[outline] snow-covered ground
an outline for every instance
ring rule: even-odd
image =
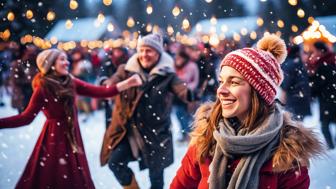
[[[0,189],[13,189],[20,176],[29,157],[42,128],[45,118],[41,112],[29,126],[13,129],[4,129],[0,130]],[[99,156],[103,135],[105,130],[104,119],[104,115],[103,111],[96,111],[86,123],[81,122],[80,126],[92,177],[97,189],[117,189],[121,188],[114,176],[107,166],[103,167],[99,166]],[[327,157],[323,157],[312,161],[310,170],[311,184],[310,188],[315,189],[336,189],[336,150],[327,151]],[[176,171],[180,165],[180,162],[188,146],[174,143],[175,163],[165,170],[165,188],[168,188],[171,181],[175,175]],[[141,188],[150,188],[148,176],[148,171],[139,171],[136,161],[129,164],[133,170]],[[313,116],[309,117],[304,120],[306,126],[316,128],[316,131],[320,133],[319,126],[317,104],[313,105]],[[9,100],[6,96],[5,101],[7,106],[0,108],[0,117],[4,117],[17,114],[15,110],[9,107]],[[172,113],[173,125],[173,130],[175,141],[178,135],[178,123],[175,116]],[[335,125],[333,125],[333,132],[335,132]],[[80,120],[84,117],[80,116]]]

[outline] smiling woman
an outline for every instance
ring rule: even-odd
[[[61,53],[57,58],[54,66],[51,67],[51,69],[53,69],[56,73],[56,74],[60,76],[64,76],[68,74],[69,72],[69,62],[65,53]]]
[[[74,103],[76,95],[82,95],[99,98],[111,97],[128,88],[141,85],[142,81],[138,75],[134,75],[127,79],[109,87],[98,87],[74,78],[69,74],[68,69],[69,64],[65,52],[55,49],[49,49],[41,52],[37,57],[36,61],[40,72],[35,77],[33,81],[34,92],[31,98],[28,106],[21,114],[14,116],[0,119],[0,129],[5,128],[13,128],[30,124],[35,118],[38,113],[41,109],[47,118],[41,133],[24,171],[15,188],[23,188],[27,189],[38,188],[95,188],[92,182],[78,123],[77,114],[77,109]]]
[[[282,82],[283,76],[280,66],[286,56],[286,45],[280,38],[274,35],[264,37],[259,41],[256,48],[244,48],[229,53],[221,62],[219,79],[220,85],[217,91],[217,99],[215,103],[202,105],[196,113],[191,143],[187,153],[182,161],[182,165],[172,183],[170,187],[174,189],[192,188],[207,189],[226,188],[230,189],[237,188],[243,189],[290,188],[309,189],[309,178],[308,171],[309,159],[323,152],[321,143],[312,131],[302,127],[302,123],[293,121],[290,114],[283,109],[275,100],[277,89]]]
[[[243,121],[247,115],[248,111],[250,108],[250,104],[251,87],[249,84],[239,72],[232,68],[228,66],[224,66],[221,70],[220,75],[220,84],[217,90],[217,96],[221,103],[222,111],[222,116],[225,118],[230,118],[237,117],[241,121]]]

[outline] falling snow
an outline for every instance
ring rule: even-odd
[[[60,158],[59,160],[59,164],[62,165],[66,165],[67,163],[65,159],[64,158]]]
[[[20,176],[36,142],[45,120],[41,112],[29,126],[22,127],[15,129],[4,129],[0,130],[0,176],[0,188],[13,188]],[[120,188],[115,178],[107,166],[103,167],[100,166],[99,157],[101,142],[105,130],[104,119],[104,112],[98,111],[85,123],[80,123],[81,131],[87,157],[91,173],[95,186],[100,189]],[[336,161],[336,150],[328,151],[328,157],[324,157],[320,159],[314,159],[311,164],[310,172],[311,180],[311,188],[332,189],[336,189],[336,166],[334,162]],[[174,149],[175,163],[165,170],[165,188],[168,188],[171,181],[180,165],[180,162],[187,149],[187,145],[182,145],[174,142]],[[135,161],[129,164],[133,170],[141,188],[149,188],[148,171],[139,171],[139,166]],[[314,116],[305,118],[305,125],[314,129],[318,132],[321,137],[318,121],[318,116]],[[0,108],[0,113],[1,117],[16,114],[16,110],[9,107]],[[179,129],[177,120],[174,114],[172,114],[173,129],[172,127],[174,141],[179,133]],[[47,166],[48,155],[40,159],[39,166]],[[70,156],[64,153],[64,157],[59,159],[60,164],[66,163],[66,159]],[[314,115],[318,114],[317,104],[313,104]],[[60,175],[64,179],[69,179],[69,175]],[[165,147],[163,143],[159,143],[160,147]],[[57,125],[62,125],[58,121]],[[80,114],[79,118],[83,118]],[[79,171],[82,168],[78,167]]]

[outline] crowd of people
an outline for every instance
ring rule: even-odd
[[[122,47],[89,50],[84,48],[79,48],[66,52],[55,49],[41,51],[33,45],[20,46],[10,43],[3,45],[0,54],[1,63],[0,72],[0,93],[9,93],[12,97],[11,106],[18,110],[19,115],[8,118],[0,118],[0,128],[10,128],[29,124],[41,109],[47,118],[45,126],[16,188],[36,188],[53,186],[67,188],[94,188],[88,168],[77,119],[77,109],[86,115],[84,121],[90,118],[91,112],[99,108],[105,109],[106,118],[105,122],[106,128],[100,155],[101,166],[107,165],[123,188],[134,189],[139,188],[132,170],[127,166],[130,161],[138,161],[141,169],[149,169],[149,180],[153,189],[161,189],[164,185],[164,169],[173,163],[173,138],[171,130],[171,113],[175,113],[180,124],[181,133],[177,140],[179,144],[188,144],[189,148],[170,187],[175,188],[265,188],[290,187],[309,188],[309,177],[308,173],[309,159],[323,153],[323,146],[314,133],[302,126],[302,122],[305,116],[311,115],[310,105],[315,99],[319,102],[321,129],[328,149],[335,149],[336,138],[330,131],[330,124],[336,122],[336,57],[331,47],[320,41],[313,44],[310,52],[304,52],[300,46],[285,43],[275,35],[265,36],[255,46],[242,48],[238,44],[228,40],[222,42],[216,48],[207,43],[200,43],[196,45],[184,45],[180,43],[167,41],[160,34],[149,34],[138,39],[137,49],[133,50]],[[37,169],[37,160],[48,153],[50,157],[45,163],[49,165],[48,169]],[[70,182],[62,180],[57,172],[43,172],[52,169],[57,169],[71,176]],[[66,169],[57,162],[60,157],[72,165]],[[0,106],[8,105],[2,102],[0,94]],[[104,99],[96,100],[87,97],[96,97]],[[59,137],[49,137],[52,132]],[[49,175],[47,179],[42,179],[44,175]],[[52,111],[56,107],[61,111]]]

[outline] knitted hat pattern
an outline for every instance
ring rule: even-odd
[[[257,48],[247,48],[239,49],[229,53],[225,57],[222,61],[220,67],[222,70],[223,66],[229,66],[233,68],[241,74],[257,92],[266,102],[267,104],[271,105],[274,101],[277,94],[277,90],[281,83],[283,79],[283,73],[280,64],[283,63],[287,55],[287,52],[285,43],[282,39],[275,35],[268,35],[259,40],[257,44]]]
[[[57,49],[47,49],[38,54],[36,61],[38,68],[43,75],[47,74],[51,68],[52,66],[55,62],[57,58],[61,53],[61,51]]]
[[[138,39],[138,41],[137,48],[139,52],[140,47],[146,45],[144,46],[149,46],[153,48],[159,52],[160,54],[162,53],[164,48],[163,47],[163,39],[161,35],[157,33],[152,33],[154,34],[149,34],[145,36]]]

